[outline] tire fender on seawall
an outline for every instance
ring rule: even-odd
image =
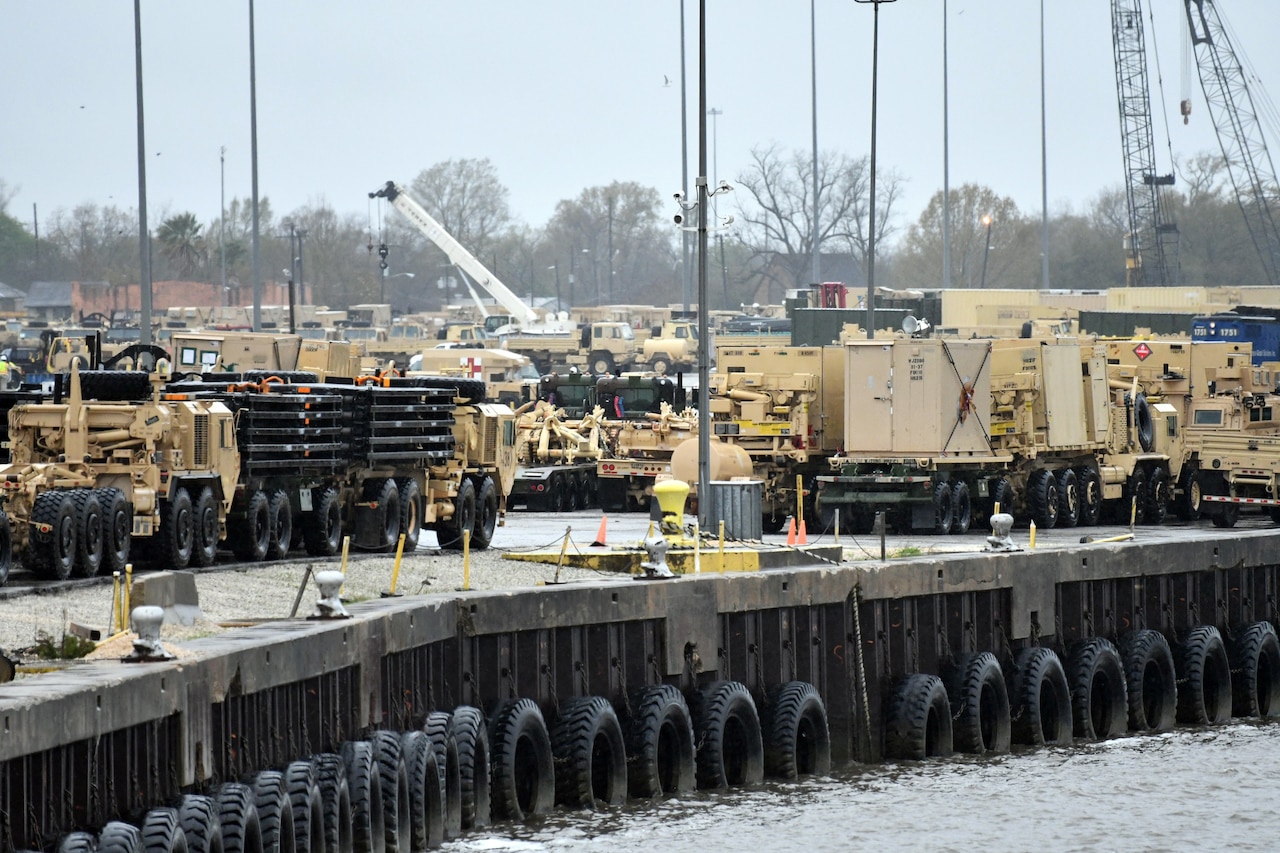
[[[953,750],[953,734],[949,700],[941,679],[934,675],[918,673],[906,676],[891,694],[885,716],[885,753],[888,757],[919,760],[950,755]]]
[[[1128,729],[1128,707],[1127,688],[1123,663],[1117,650],[1109,640],[1101,637],[1092,637],[1074,644],[1068,659],[1067,668],[1071,696],[1074,736],[1089,740],[1102,740],[1122,734]]]
[[[947,680],[950,705],[952,712],[953,748],[958,752],[978,754],[1008,752],[1011,744],[1011,712],[1006,681],[998,660],[992,652],[963,654],[957,661]]]
[[[763,742],[758,712],[747,686],[735,681],[716,681],[705,686],[698,694],[694,705],[697,781],[700,788],[723,788],[757,784],[763,781],[764,771]]]
[[[571,808],[595,809],[602,805],[615,806],[624,803],[627,795],[627,763],[622,728],[608,699],[588,696],[576,698],[563,703],[550,733],[555,764],[556,802]]]
[[[1232,672],[1233,700],[1233,715],[1243,717],[1271,718],[1280,715],[1280,641],[1273,626],[1268,621],[1260,621],[1248,625],[1238,631],[1233,646]]]
[[[1225,722],[1230,718],[1232,707],[1232,693],[1230,663],[1220,632],[1215,626],[1201,625],[1188,630],[1180,642],[1176,656],[1178,681],[1178,721],[1186,724],[1201,725]]]
[[[793,681],[777,685],[769,691],[767,704],[762,714],[765,772],[769,776],[793,780],[803,775],[824,775],[831,769],[831,748],[829,727],[825,705],[815,687],[804,681]]]
[[[1072,738],[1072,717],[1070,692],[1064,669],[1056,652],[1047,647],[1037,646],[1021,650],[1015,658],[1015,671],[1013,695],[1016,709],[1012,718],[1012,734],[1014,742],[1036,746],[1070,743]]]
[[[674,793],[687,793],[696,787],[694,734],[691,711],[682,693],[674,685],[658,684],[641,688],[630,697],[624,726],[627,740],[628,772],[628,788],[630,796],[647,798]]]
[[[549,735],[541,710],[532,699],[522,698],[504,701],[494,711],[489,731],[492,754],[492,806],[494,817],[518,821],[549,812],[554,804],[555,788],[554,764]]]
[[[1152,629],[1139,629],[1122,636],[1119,649],[1124,665],[1129,713],[1129,730],[1134,731],[1162,731],[1172,728],[1176,721],[1177,701],[1177,679],[1172,651],[1164,635]]]

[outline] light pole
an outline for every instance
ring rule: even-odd
[[[225,306],[228,302],[228,294],[225,243],[225,156],[226,146],[220,146],[220,197],[221,201],[220,216],[220,244],[221,264],[222,302]]]
[[[253,331],[258,332],[262,330],[261,319],[262,285],[260,271],[259,198],[259,187],[257,153],[256,86],[256,64],[254,18],[254,0],[249,0],[249,40],[250,72],[251,178],[252,268],[253,304],[252,321]]]
[[[874,339],[875,288],[874,284],[875,262],[876,215],[877,105],[878,57],[878,25],[879,5],[896,0],[855,0],[855,2],[873,4],[873,60],[871,114],[870,174],[869,183],[869,216],[866,307],[867,339]]]
[[[561,298],[561,282],[558,268],[558,264],[553,264],[547,267],[548,270],[554,270],[556,277],[556,287],[557,313],[564,309]]]
[[[985,243],[983,263],[980,284],[980,289],[985,289],[985,279],[987,268],[987,262],[990,249],[991,230],[993,222],[993,217],[989,214],[985,214],[981,220],[985,227]]]
[[[943,0],[943,112],[944,132],[943,136],[944,152],[943,244],[943,288],[951,288],[951,237],[949,183],[949,100],[948,77],[948,31],[947,0]]]
[[[140,333],[140,343],[146,345],[152,342],[151,322],[152,308],[151,254],[150,237],[147,223],[144,118],[140,9],[140,0],[134,0],[137,127],[139,202],[140,268],[140,308],[141,312]]]
[[[718,116],[723,114],[723,110],[712,108],[706,112],[712,117],[712,175],[718,178]],[[718,231],[717,236],[717,242],[720,258],[720,263],[722,275],[722,288],[724,295],[726,309],[729,304],[727,282],[727,269],[725,262],[723,234]],[[718,220],[718,202],[713,201],[713,214]]]
[[[682,176],[681,193],[687,195],[688,191],[688,162],[686,81],[685,30],[685,7],[684,0],[680,0],[680,13],[681,19],[680,28],[681,94],[682,158]],[[689,311],[693,288],[692,273],[689,261],[690,257],[690,236],[688,231],[682,231],[682,260],[683,306],[686,317]]]
[[[822,281],[820,274],[820,248],[818,150],[817,121],[816,62],[816,0],[811,0],[811,81],[812,103],[812,166],[813,170],[812,181],[813,196],[812,227],[812,283],[816,285]]]
[[[303,304],[308,304],[304,282],[303,249],[303,242],[308,233],[306,228],[299,228],[297,231],[297,258],[298,274],[297,278],[298,288],[298,295],[299,301]]]

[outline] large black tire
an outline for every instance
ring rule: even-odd
[[[956,535],[963,535],[968,533],[972,524],[973,507],[968,485],[963,481],[956,480],[952,484],[952,521],[951,534]],[[857,524],[851,524],[850,530],[857,533]]]
[[[61,838],[56,849],[57,853],[95,853],[97,845],[97,840],[93,833],[79,831],[69,833]]]
[[[609,701],[602,697],[579,697],[567,701],[562,706],[550,733],[555,766],[556,802],[571,808],[595,809],[601,806],[616,806],[624,803],[627,795],[627,762],[622,729],[617,716]]]
[[[96,489],[103,512],[103,527],[104,555],[102,568],[109,572],[123,572],[130,561],[133,522],[131,505],[121,490],[114,488]]]
[[[1225,529],[1233,528],[1236,524],[1239,516],[1239,504],[1233,503],[1213,503],[1214,510],[1210,515],[1212,526]]]
[[[1090,465],[1079,468],[1076,472],[1080,496],[1080,508],[1078,522],[1079,526],[1094,526],[1101,520],[1104,506],[1103,495],[1103,486],[1100,474],[1096,467]]]
[[[315,757],[316,780],[322,804],[323,824],[323,848],[325,852],[349,853],[354,847],[354,820],[347,777],[346,764],[340,755],[329,753]]]
[[[1147,483],[1145,523],[1152,525],[1158,525],[1163,523],[1167,516],[1170,500],[1170,486],[1168,470],[1163,464],[1158,464],[1150,470]]]
[[[237,783],[225,783],[219,787],[215,797],[218,809],[224,853],[263,853],[263,843],[258,816],[254,804],[253,792],[247,786]]]
[[[190,563],[198,567],[206,567],[215,563],[219,541],[220,530],[218,501],[211,486],[203,486],[195,499],[193,509],[193,544]]]
[[[1200,725],[1221,723],[1230,719],[1232,708],[1231,666],[1225,645],[1217,628],[1208,624],[1191,628],[1181,640],[1176,658],[1178,678],[1178,721],[1185,724]]]
[[[227,521],[229,545],[237,559],[243,562],[259,562],[265,558],[270,544],[271,528],[270,501],[266,493],[260,488],[250,493],[242,512],[228,517]]]
[[[155,808],[146,813],[141,824],[142,846],[143,853],[188,853],[187,838],[181,827],[176,808]]]
[[[1120,654],[1109,640],[1101,637],[1093,637],[1077,643],[1069,653],[1067,669],[1071,694],[1074,736],[1089,740],[1103,740],[1123,734],[1128,728],[1128,703],[1126,678]]]
[[[709,684],[697,694],[692,710],[695,724],[696,762],[696,779],[699,787],[717,789],[762,783],[764,772],[763,739],[756,704],[746,686],[737,681],[717,681]]]
[[[411,853],[411,810],[408,769],[401,751],[401,741],[398,733],[379,729],[371,735],[370,739],[381,784],[384,824],[384,833],[386,853]]]
[[[1033,472],[1028,479],[1028,504],[1031,517],[1039,529],[1048,530],[1056,528],[1061,503],[1059,485],[1057,479],[1052,471],[1042,469]]]
[[[373,551],[389,551],[397,545],[400,531],[401,507],[399,490],[394,478],[367,480],[364,487],[364,498],[375,505],[374,510],[358,518],[367,526],[365,530],[358,531],[358,539]]]
[[[301,760],[290,763],[283,773],[290,810],[294,835],[294,853],[325,853],[324,830],[324,809],[314,763]]]
[[[444,834],[446,838],[455,838],[460,835],[462,826],[461,783],[460,761],[456,742],[450,732],[450,714],[438,711],[430,713],[423,727],[423,732],[430,738],[438,759],[444,791]]]
[[[531,698],[521,698],[502,702],[495,711],[489,731],[492,754],[492,805],[494,818],[522,821],[532,816],[547,813],[554,806],[555,778],[553,757],[549,735],[540,708]]]
[[[995,513],[997,506],[1000,512],[1015,516],[1015,510],[1016,496],[1012,485],[1008,479],[1002,477],[993,481],[990,486],[990,509],[989,516]]]
[[[628,787],[630,796],[647,798],[692,791],[696,786],[694,736],[691,711],[682,693],[675,685],[660,684],[644,687],[629,698],[630,715],[625,721],[628,762]]]
[[[947,535],[951,533],[953,522],[952,488],[949,482],[944,481],[937,483],[934,487],[933,497],[934,517],[933,526],[929,532],[935,535]]]
[[[305,551],[311,556],[334,556],[340,551],[342,539],[342,522],[339,492],[334,486],[328,486],[312,491],[312,512],[304,514],[303,534]]]
[[[1071,528],[1076,527],[1080,520],[1081,498],[1079,482],[1075,472],[1071,469],[1065,469],[1058,474],[1059,506],[1057,524],[1058,528]]]
[[[963,654],[950,672],[947,681],[952,717],[953,747],[958,752],[975,754],[1008,752],[1011,744],[1011,711],[1006,681],[998,660],[991,652]]]
[[[661,377],[670,374],[672,359],[666,353],[656,354],[652,360],[651,365],[652,370]]]
[[[284,489],[277,489],[270,495],[268,508],[269,522],[269,535],[266,559],[277,560],[287,557],[293,538],[293,521],[292,508],[288,492]]]
[[[443,768],[431,737],[422,731],[412,731],[401,734],[401,750],[405,760],[409,783],[409,797],[411,821],[411,851],[421,851],[438,847],[443,843],[446,802],[446,792]]]
[[[589,363],[591,371],[594,375],[600,376],[613,373],[615,364],[612,354],[607,351],[602,350],[592,352],[589,358]]]
[[[1147,483],[1147,471],[1142,467],[1138,465],[1128,480],[1125,487],[1123,500],[1120,505],[1116,508],[1120,515],[1119,522],[1123,524],[1143,525],[1147,523],[1147,513],[1149,506]]]
[[[280,772],[267,770],[257,773],[250,782],[254,806],[257,813],[263,849],[268,853],[296,853],[295,847],[296,839],[293,821],[293,813],[284,775]]]
[[[1126,676],[1130,730],[1143,732],[1167,730],[1174,725],[1176,718],[1178,686],[1173,655],[1167,640],[1160,632],[1148,629],[1138,629],[1127,634],[1121,639],[1120,650]]]
[[[223,853],[224,850],[220,827],[220,818],[217,804],[211,797],[200,795],[185,795],[180,802],[177,812],[178,821],[186,840],[189,853]]]
[[[32,532],[29,538],[29,567],[37,576],[51,579],[66,580],[72,576],[76,558],[78,521],[71,493],[66,490],[53,490],[40,493],[34,502],[31,519]],[[41,530],[47,525],[48,533]]]
[[[100,829],[97,846],[97,853],[143,853],[143,844],[141,832],[138,827],[119,821],[110,821]]]
[[[341,754],[346,767],[348,788],[351,805],[353,833],[353,848],[356,853],[385,853],[385,830],[381,783],[372,746],[368,741],[348,741],[342,745]]]
[[[476,496],[474,484],[468,479],[464,479],[459,486],[457,494],[454,500],[455,512],[450,519],[437,523],[437,535],[440,547],[446,550],[462,550],[464,530],[474,532],[476,513]]]
[[[762,515],[762,532],[775,534],[780,532],[785,528],[788,514],[775,505],[770,510],[766,510]]]
[[[100,500],[95,489],[74,489],[72,494],[77,514],[77,553],[74,570],[75,574],[81,577],[93,577],[99,574],[104,556],[103,512]]]
[[[104,401],[122,401],[147,400],[151,395],[150,375],[144,371],[86,370],[80,370],[79,375],[82,398]]]
[[[490,744],[485,717],[479,709],[468,706],[458,706],[451,714],[449,731],[457,747],[459,761],[462,825],[465,830],[487,826],[490,822],[491,802]]]
[[[476,517],[471,546],[478,550],[485,550],[490,546],[496,528],[498,517],[498,503],[497,490],[492,477],[486,476],[481,483],[476,500]]]
[[[1134,399],[1134,422],[1140,447],[1143,452],[1150,452],[1154,444],[1154,422],[1146,396],[1142,393],[1138,393]]]
[[[425,516],[423,495],[416,481],[411,476],[395,480],[398,489],[400,510],[399,531],[404,537],[404,553],[411,553],[416,550],[420,539],[423,521]]]
[[[1012,735],[1014,742],[1026,745],[1069,744],[1072,738],[1072,718],[1070,689],[1059,657],[1052,649],[1045,647],[1029,647],[1019,652],[1015,659],[1015,674],[1012,694],[1016,708],[1012,718]]]
[[[1233,715],[1241,717],[1273,718],[1280,715],[1280,641],[1273,626],[1268,621],[1259,621],[1246,626],[1239,631],[1232,648]]]
[[[949,756],[953,750],[953,736],[950,705],[946,690],[941,679],[934,675],[917,673],[907,676],[892,693],[887,706],[885,720],[885,755],[892,758],[922,760],[927,758]]]
[[[185,487],[179,486],[172,492],[167,500],[161,502],[160,521],[153,545],[152,556],[157,568],[165,570],[182,570],[189,566],[195,539],[194,510],[190,494]]]
[[[764,751],[764,770],[767,775],[785,779],[795,779],[804,775],[827,774],[831,767],[831,748],[829,726],[825,705],[815,687],[804,681],[791,681],[776,686],[769,691],[768,702],[761,716]]]

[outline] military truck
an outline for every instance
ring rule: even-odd
[[[516,471],[514,413],[507,406],[483,403],[483,383],[460,378],[347,377],[344,382],[320,383],[312,372],[274,370],[193,374],[173,378],[131,371],[75,370],[70,373],[69,391],[35,403],[18,402],[10,411],[10,462],[0,468],[7,532],[0,558],[5,577],[14,552],[39,576],[62,578],[118,569],[130,561],[171,568],[210,565],[224,544],[243,562],[281,557],[297,547],[316,557],[334,555],[348,534],[356,548],[392,550],[403,531],[407,548],[416,547],[422,529],[433,529],[442,548],[460,548],[467,532],[474,548],[486,548],[503,516]]]
[[[445,375],[479,379],[485,382],[489,401],[503,403],[515,408],[536,399],[540,375],[528,357],[498,347],[492,349],[451,346],[424,350],[412,356],[408,361],[405,372],[407,376],[422,375]]]
[[[654,330],[652,335],[643,341],[635,360],[637,368],[651,370],[660,375],[667,375],[675,372],[691,370],[697,367],[698,347],[698,326],[696,321],[689,319],[673,319],[664,322]]]
[[[577,332],[569,334],[521,334],[505,336],[502,340],[505,348],[525,355],[532,359],[541,372],[548,373],[557,368],[576,366],[585,372],[602,375],[630,369],[638,357],[634,334],[630,325],[623,322],[601,321],[584,324]]]
[[[1115,387],[1108,375],[1104,347],[1074,340],[955,340],[900,338],[846,344],[845,448],[828,461],[833,472],[819,476],[816,507],[825,525],[839,508],[843,525],[856,531],[869,531],[875,512],[884,511],[897,530],[966,533],[978,512],[985,518],[997,505],[1023,523],[1033,520],[1041,528],[1097,523],[1107,507],[1126,519],[1135,506],[1143,521],[1157,523],[1165,517],[1170,491],[1169,459],[1182,457],[1176,409],[1167,403],[1149,404],[1141,392]]]

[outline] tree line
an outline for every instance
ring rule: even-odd
[[[588,188],[560,203],[541,227],[519,222],[510,214],[509,193],[490,160],[454,159],[424,168],[407,187],[417,201],[514,292],[567,305],[680,303],[684,295],[682,233],[673,223],[676,206],[658,189],[623,180]],[[339,308],[362,302],[390,301],[399,311],[420,311],[468,300],[465,279],[431,242],[386,204],[363,214],[339,212],[322,197],[280,216],[265,196],[259,203],[260,269],[264,282],[283,282],[301,258],[302,274],[313,302]],[[810,153],[769,146],[753,150],[751,164],[733,181],[734,193],[716,199],[718,218],[735,217],[711,242],[709,296],[712,309],[781,300],[787,288],[809,284],[813,243],[813,162]],[[137,210],[91,203],[54,211],[40,226],[40,234],[6,210],[14,191],[0,179],[0,282],[25,290],[35,281],[135,282],[139,276]],[[1202,154],[1176,165],[1181,184],[1166,195],[1167,209],[1181,233],[1178,283],[1188,285],[1249,285],[1266,283],[1221,157]],[[950,190],[951,287],[1034,288],[1041,286],[1041,217],[980,184],[965,184]],[[161,211],[152,239],[152,278],[220,283],[225,273],[229,289],[251,287],[251,209],[247,199],[231,199],[222,218],[203,222],[192,212]],[[1054,211],[1048,222],[1050,283],[1053,288],[1097,289],[1125,285],[1124,235],[1127,230],[1125,191],[1119,184],[1100,191],[1083,210]],[[939,288],[943,277],[943,194],[939,189],[914,221],[904,223],[900,207],[905,178],[890,169],[877,173],[876,283],[891,288]],[[824,270],[837,258],[861,276],[870,247],[869,158],[824,151],[818,161],[818,223]],[[264,302],[281,302],[284,296],[265,291]],[[377,249],[387,246],[386,268]]]

